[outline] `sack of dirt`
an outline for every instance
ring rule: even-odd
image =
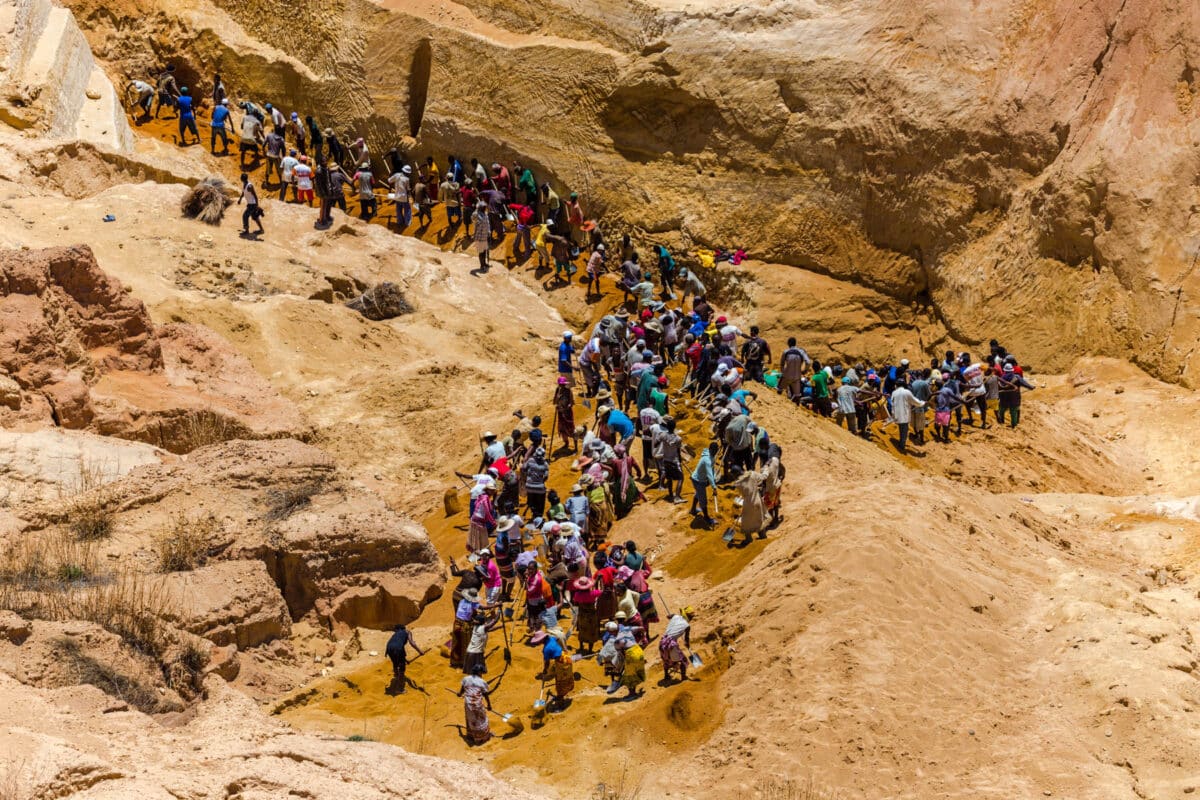
[[[390,282],[383,282],[365,291],[362,295],[346,304],[350,308],[359,312],[365,317],[371,320],[378,321],[394,318],[413,311],[413,307],[407,301],[401,289],[397,284]]]
[[[190,188],[181,201],[181,212],[185,217],[199,220],[210,225],[219,225],[225,211],[232,201],[226,193],[226,184],[220,177],[210,177]]]

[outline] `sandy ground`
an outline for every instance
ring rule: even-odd
[[[963,439],[896,457],[887,428],[866,443],[765,392],[753,411],[785,453],[784,523],[765,540],[727,547],[718,536],[735,511],[730,493],[721,495],[722,525],[714,533],[690,528],[682,506],[643,503],[613,532],[654,554],[661,597],[700,609],[695,642],[707,666],[688,684],[662,686],[653,652],[645,698],[613,702],[583,679],[569,708],[538,729],[469,749],[458,734],[462,706],[443,691],[458,684],[435,649],[448,633],[449,602],[438,601],[416,624],[418,642],[435,650],[412,664],[411,675],[423,691],[388,697],[381,635],[364,635],[366,652],[296,693],[264,704],[292,725],[395,743],[417,752],[483,763],[496,774],[577,797],[628,768],[647,797],[703,798],[729,792],[767,795],[769,779],[809,781],[847,797],[1177,797],[1194,792],[1200,741],[1191,722],[1198,700],[1194,646],[1200,540],[1194,446],[1195,395],[1114,361],[1083,360],[1064,376],[1039,375],[1020,429],[965,430]],[[424,523],[443,555],[461,553],[465,519],[440,510],[450,471],[474,467],[478,428],[504,429],[514,408],[548,411],[555,344],[563,326],[579,330],[616,299],[608,282],[603,301],[584,303],[581,290],[506,258],[486,276],[474,276],[467,256],[394,235],[382,226],[339,221],[330,232],[313,232],[314,210],[271,202],[264,242],[241,240],[230,221],[215,229],[176,219],[179,186],[120,185],[71,203],[9,184],[0,207],[0,243],[35,246],[80,236],[150,309],[156,320],[203,321],[228,338],[318,429],[318,442],[359,478]],[[737,318],[762,324],[776,346],[792,330],[817,352],[842,353],[850,336],[888,355],[924,352],[939,336],[923,336],[923,310],[882,307],[870,292],[794,271],[750,263]],[[375,324],[322,297],[355,278],[402,282],[418,309],[413,315]],[[537,694],[537,652],[522,644],[519,624],[510,665],[496,695],[496,708],[526,713]],[[693,450],[707,441],[703,422],[684,407],[683,428]],[[556,460],[552,485],[562,491],[573,479],[566,456]],[[504,669],[501,637],[493,635],[492,673]],[[594,664],[579,663],[582,678],[603,680]],[[438,241],[440,216],[422,238]]]

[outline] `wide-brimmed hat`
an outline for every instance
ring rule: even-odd
[[[617,611],[614,616],[614,619],[621,621],[627,620],[628,616],[626,612],[622,611]]]
[[[557,380],[558,385],[568,385],[569,381],[567,377],[563,376],[559,376]]]
[[[498,523],[497,528],[497,532],[506,532],[513,529],[516,525],[516,519],[513,517],[503,517]]]
[[[489,430],[482,433],[481,438],[485,440],[491,438],[496,438],[496,434]]]
[[[571,588],[575,591],[588,591],[592,589],[594,585],[593,581],[585,576],[581,576],[571,583]]]
[[[607,400],[612,398],[612,395],[610,391],[606,389],[598,391],[595,400],[600,401]]]
[[[475,603],[479,601],[478,591],[473,588],[469,588],[462,591],[462,599]]]
[[[581,483],[577,483],[572,486],[570,490],[572,493],[579,492],[583,490]]]
[[[633,570],[627,566],[621,566],[616,572],[616,580],[619,582],[627,582],[633,575]]]

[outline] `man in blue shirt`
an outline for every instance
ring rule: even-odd
[[[614,408],[610,408],[605,414],[603,418],[604,423],[608,429],[618,436],[617,443],[627,443],[634,435],[634,424],[626,414]]]
[[[176,100],[178,115],[180,146],[185,146],[187,142],[186,131],[190,130],[192,134],[196,139],[196,144],[200,142],[193,106],[193,102],[187,86],[180,89],[180,95]]]
[[[229,140],[226,125],[230,117],[227,97],[214,109],[211,120],[211,137],[210,150],[216,156],[215,145],[218,135],[223,143],[223,150],[222,155],[229,155]]]
[[[563,335],[563,339],[558,348],[558,363],[557,368],[559,375],[567,378],[567,386],[574,388],[573,366],[574,350],[572,342],[573,336],[572,331],[564,331]]]

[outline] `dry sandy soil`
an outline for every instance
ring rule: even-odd
[[[0,534],[6,547],[53,547],[84,500],[112,508],[113,534],[85,553],[106,576],[128,569],[154,583],[175,639],[159,663],[96,623],[0,616],[0,788],[17,797],[272,797],[302,790],[313,796],[486,797],[587,796],[624,778],[643,798],[782,797],[806,784],[842,797],[1177,798],[1195,793],[1200,479],[1195,463],[1194,320],[1197,10],[1187,3],[963,4],[522,2],[291,3],[287,26],[269,2],[70,2],[83,33],[53,14],[66,43],[46,65],[20,31],[45,3],[0,3],[11,86],[46,86],[0,108],[0,243],[6,268],[48,263],[40,248],[86,243],[96,259],[82,293],[61,279],[24,291],[6,277],[5,311],[40,337],[7,339],[0,462]],[[323,111],[323,121],[367,136],[377,154],[401,141],[415,153],[520,157],[558,185],[579,189],[606,229],[677,247],[748,242],[755,260],[704,274],[738,322],[760,324],[776,349],[792,333],[819,358],[917,358],[996,335],[1031,365],[1035,383],[1020,429],[967,429],[963,438],[898,454],[884,426],[867,443],[764,392],[753,413],[785,451],[784,523],[765,539],[728,546],[653,493],[616,531],[653,555],[661,598],[699,609],[696,644],[707,665],[686,685],[664,685],[654,656],[645,698],[612,703],[588,662],[571,707],[540,728],[469,749],[458,732],[462,706],[442,690],[458,683],[437,650],[450,622],[441,559],[461,553],[466,516],[442,505],[454,471],[476,467],[478,431],[513,427],[512,410],[547,411],[561,329],[581,330],[618,299],[609,282],[599,302],[496,249],[497,267],[480,277],[438,210],[430,230],[398,231],[341,217],[330,231],[313,230],[314,210],[270,200],[264,241],[178,217],[185,182],[235,166],[172,143],[170,119],[128,129],[85,44],[115,82],[171,57],[194,87],[219,67],[234,94]],[[422,691],[388,697],[381,628],[402,617],[429,652],[409,669]],[[181,519],[205,533],[206,565],[161,576],[159,538]],[[495,705],[525,714],[537,693],[538,652],[519,641]],[[401,286],[414,312],[372,323],[342,302],[384,279]],[[63,425],[57,397],[107,410],[120,397],[122,426]],[[704,446],[707,426],[694,408],[676,406],[690,448]],[[95,321],[137,320],[132,336],[90,341]],[[31,372],[28,340],[40,342],[55,369]],[[197,676],[182,671],[188,646],[202,649],[209,663]],[[151,438],[133,421],[182,419]],[[555,460],[554,487],[574,480],[568,456]],[[722,528],[737,511],[722,492]],[[250,425],[264,406],[274,427]]]

